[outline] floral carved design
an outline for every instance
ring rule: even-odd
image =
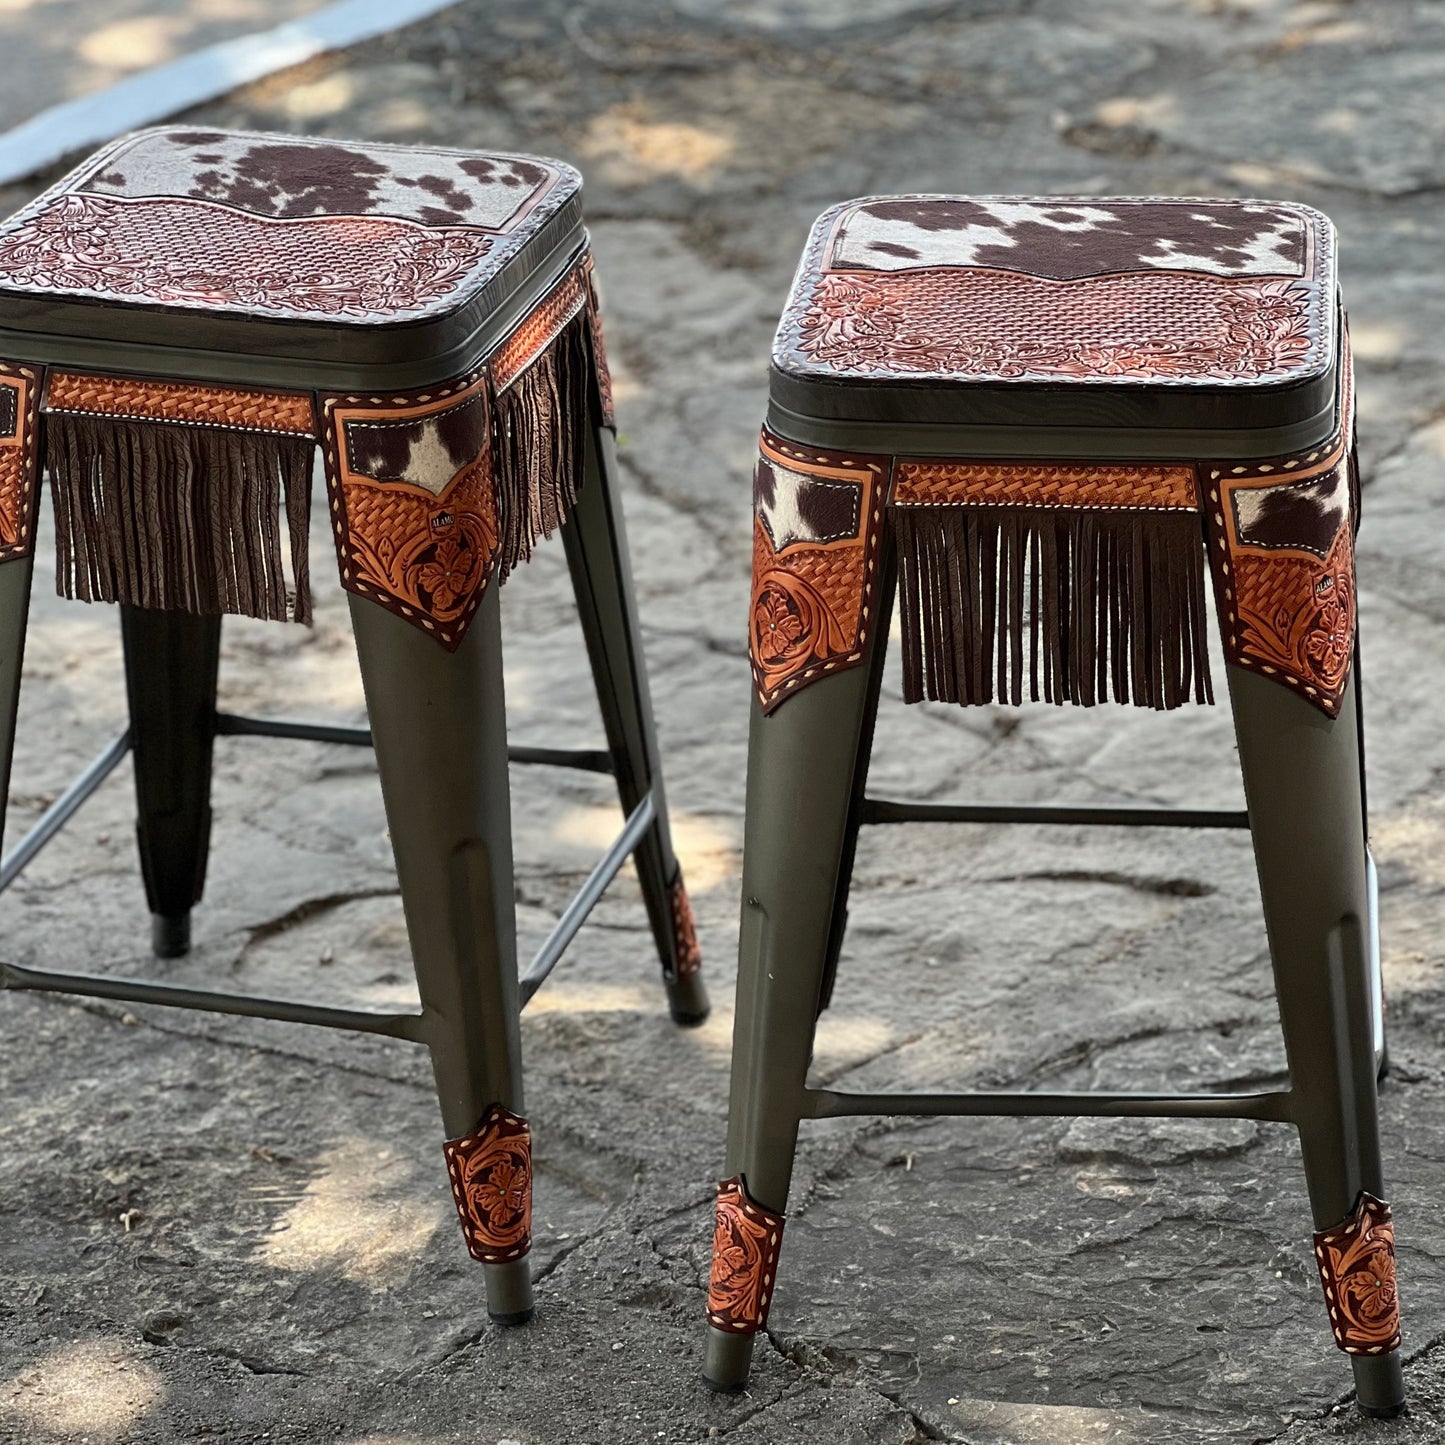
[[[493,245],[489,236],[465,227],[430,227],[403,220],[372,216],[316,216],[281,220],[183,198],[120,199],[84,193],[61,194],[0,236],[0,288],[85,295],[119,301],[231,310],[287,317],[387,318],[419,312],[453,295],[469,281]]]
[[[698,942],[694,914],[680,871],[669,891],[669,900],[673,930],[675,963],[677,976],[681,978],[698,974],[702,963],[701,949]]]
[[[415,396],[327,398],[326,454],[332,516],[343,586],[378,602],[432,633],[451,651],[459,645],[493,574],[499,551],[500,522],[485,378],[474,378],[427,393],[425,402]]]
[[[761,443],[761,462],[755,488],[763,481],[764,467],[787,474],[804,487],[811,480],[823,488],[856,487],[860,493],[854,526],[825,542],[805,540],[775,548],[766,520],[768,502],[760,491],[755,492],[753,581],[749,630],[751,659],[756,688],[765,713],[811,679],[861,662],[874,618],[883,507],[889,464],[886,458],[830,453],[824,455],[798,448],[765,431]],[[794,509],[807,502],[795,489],[790,506]]]
[[[444,1144],[448,1171],[467,1246],[473,1258],[485,1263],[501,1263],[525,1257],[531,1246],[530,1231],[532,1196],[531,1136],[528,1121],[497,1104],[490,1106],[474,1133]]]
[[[1381,1354],[1397,1348],[1401,1342],[1392,1216],[1388,1205],[1368,1193],[1362,1193],[1351,1216],[1341,1226],[1315,1234],[1315,1255],[1330,1314],[1331,1328],[1338,1346],[1347,1353],[1361,1355]]]
[[[41,374],[37,368],[0,363],[0,562],[32,554],[34,543],[35,517],[38,488],[38,422]]]
[[[730,1333],[751,1334],[763,1329],[771,1302],[785,1216],[765,1209],[750,1198],[741,1175],[722,1182],[718,1190],[713,1255],[707,1306],[708,1319],[713,1326]]]
[[[1138,272],[1060,281],[980,268],[949,268],[891,273],[823,272],[798,296],[785,319],[784,366],[791,350],[806,369],[857,377],[924,376],[955,381],[1073,380],[1135,382],[1249,381],[1292,374],[1311,364],[1321,354],[1320,302],[1315,288],[1288,277],[1241,280],[1170,271]]]
[[[1284,684],[1332,717],[1338,713],[1353,661],[1356,620],[1356,592],[1353,557],[1354,497],[1353,410],[1348,354],[1342,362],[1341,426],[1330,445],[1262,464],[1210,467],[1204,484],[1217,602],[1228,660]]]

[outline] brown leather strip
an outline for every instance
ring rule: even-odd
[[[153,422],[163,422],[310,437],[316,435],[314,408],[311,394],[266,391],[200,384],[51,371],[44,401],[46,411]]]
[[[738,1334],[753,1334],[764,1328],[772,1298],[785,1216],[763,1208],[749,1197],[741,1175],[723,1181],[718,1188],[713,1256],[707,1305],[709,1323],[722,1330]]]
[[[495,389],[500,392],[508,388],[542,355],[570,321],[579,314],[587,303],[587,288],[580,267],[568,273],[518,325],[492,356],[489,363]]]
[[[1392,1215],[1388,1204],[1363,1191],[1352,1214],[1337,1227],[1314,1234],[1315,1256],[1328,1307],[1332,1332],[1339,1349],[1354,1355],[1381,1355],[1399,1347],[1401,1340]]]
[[[527,1121],[499,1104],[492,1104],[472,1134],[444,1143],[448,1172],[466,1243],[472,1257],[484,1263],[502,1263],[524,1257],[531,1248],[532,1175],[530,1126]]]
[[[916,506],[959,505],[1074,507],[1092,510],[1196,509],[1198,505],[1194,466],[1178,464],[1126,465],[1057,462],[1009,463],[899,458],[895,464],[892,504]]]
[[[43,376],[40,368],[0,362],[0,451],[0,561],[26,556],[33,552],[38,494],[39,455],[39,401]]]

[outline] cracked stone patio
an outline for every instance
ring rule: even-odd
[[[558,154],[584,169],[616,377],[628,521],[677,837],[696,903],[715,1013],[695,1032],[669,1024],[635,883],[619,879],[523,1022],[529,1108],[538,1141],[536,1322],[511,1333],[492,1328],[451,1214],[427,1064],[411,1045],[252,1021],[7,994],[0,1010],[0,1441],[29,1445],[338,1440],[345,1445],[625,1445],[702,1440],[849,1445],[1242,1445],[1445,1439],[1445,959],[1435,927],[1445,905],[1445,739],[1430,700],[1445,673],[1445,539],[1431,512],[1445,473],[1445,295],[1438,236],[1445,177],[1445,4],[1399,0],[1031,0],[467,1],[417,28],[278,76],[194,114],[209,123]],[[1298,1151],[1289,1130],[1250,1123],[849,1119],[805,1127],[774,1314],[747,1395],[719,1399],[698,1383],[711,1196],[722,1161],[747,711],[748,486],[771,332],[809,221],[846,195],[907,190],[1274,195],[1318,205],[1337,221],[1359,373],[1365,492],[1359,562],[1373,817],[1394,1070],[1383,1095],[1388,1171],[1398,1224],[1411,1418],[1385,1425],[1357,1419],[1317,1292]],[[1269,1086],[1284,1066],[1247,840],[1161,831],[902,827],[864,834],[839,987],[820,1033],[815,1075],[854,1088]],[[379,1007],[413,1002],[405,938],[372,759],[346,748],[228,737],[217,744],[215,853],[189,959],[151,961],[124,769],[3,900],[6,957]],[[1241,805],[1227,711],[901,708],[896,673],[887,681],[873,788],[912,798]],[[116,615],[54,599],[47,539],[40,554],[11,803],[12,841],[122,723]],[[221,683],[224,707],[359,723],[364,713],[344,605],[317,525],[315,630],[228,622]],[[549,547],[504,592],[509,712],[516,738],[556,746],[600,738],[559,546]],[[522,950],[536,945],[619,822],[606,780],[530,769],[514,776]],[[47,178],[0,193],[8,211]]]

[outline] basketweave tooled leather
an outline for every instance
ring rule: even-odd
[[[850,201],[823,214],[812,232],[775,340],[773,364],[791,377],[868,381],[909,379],[953,383],[1077,382],[1112,385],[1273,385],[1322,374],[1336,348],[1334,232],[1326,217],[1306,207],[1275,202],[1102,198],[900,196]]]
[[[0,226],[0,294],[63,295],[145,307],[178,307],[293,320],[325,319],[364,325],[425,318],[454,310],[500,270],[580,186],[579,174],[560,163],[527,157],[172,127],[138,133],[103,150]]]
[[[38,491],[39,409],[42,374],[38,368],[0,363],[0,562],[29,555],[33,552]]]

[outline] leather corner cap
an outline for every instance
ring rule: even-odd
[[[735,1176],[718,1185],[713,1256],[707,1307],[709,1323],[729,1333],[750,1334],[763,1329],[771,1302],[785,1216],[763,1208],[749,1197],[742,1176]]]
[[[764,429],[754,479],[754,558],[749,650],[756,690],[765,712],[770,712],[799,688],[818,677],[859,664],[876,618],[879,556],[891,458],[817,451],[796,446]]]
[[[1337,1227],[1314,1235],[1315,1256],[1328,1307],[1332,1332],[1340,1350],[1357,1356],[1387,1353],[1401,1344],[1393,1222],[1388,1204],[1363,1191],[1352,1214]]]
[[[527,1121],[499,1104],[492,1104],[473,1133],[443,1144],[453,1193],[469,1253],[482,1263],[502,1263],[524,1257],[531,1249],[532,1176],[530,1127]]]

